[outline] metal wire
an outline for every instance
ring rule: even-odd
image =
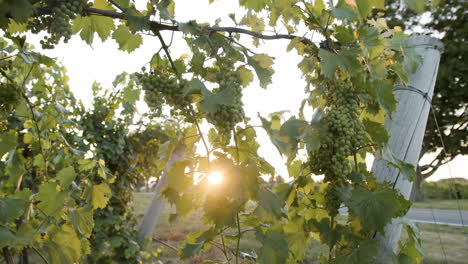
[[[434,120],[438,134],[442,147],[442,151],[447,155],[446,147],[443,139],[440,127],[437,120],[434,108],[431,105],[431,110]],[[468,245],[468,236],[464,227],[465,227],[461,208],[458,195],[454,195],[456,196],[457,207],[462,226],[462,228],[464,235],[466,244]],[[451,184],[453,188],[455,192],[456,190],[453,180],[453,175],[449,163],[447,163],[448,168],[451,181],[449,181],[449,185],[451,182]]]

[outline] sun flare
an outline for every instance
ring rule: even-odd
[[[218,185],[222,184],[223,180],[223,174],[219,172],[211,172],[208,176],[208,183],[211,185]]]

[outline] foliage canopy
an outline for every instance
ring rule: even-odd
[[[0,41],[1,105],[0,144],[1,162],[0,203],[1,209],[0,242],[8,262],[11,255],[33,249],[48,263],[80,263],[86,255],[99,262],[138,262],[139,246],[129,238],[132,234],[132,220],[125,208],[129,200],[132,182],[132,165],[142,161],[133,148],[143,152],[149,151],[127,138],[136,103],[142,94],[151,111],[147,116],[154,120],[164,120],[167,115],[179,121],[176,129],[165,128],[164,134],[154,136],[159,140],[156,167],[164,168],[176,148],[184,146],[186,154],[167,170],[168,184],[162,193],[177,210],[173,218],[184,215],[195,208],[203,210],[207,229],[189,237],[180,252],[181,259],[189,258],[210,247],[218,237],[223,241],[222,250],[228,262],[240,262],[240,239],[245,232],[253,232],[262,245],[257,258],[258,263],[295,263],[302,259],[308,240],[316,239],[329,247],[328,253],[321,256],[320,263],[375,263],[379,250],[373,237],[393,218],[404,215],[410,205],[389,183],[378,183],[364,162],[367,153],[379,153],[411,179],[414,173],[409,165],[393,156],[386,145],[388,135],[383,126],[383,116],[390,116],[397,105],[392,93],[395,82],[407,83],[407,72],[416,71],[420,59],[406,43],[407,37],[399,28],[388,28],[384,17],[370,18],[372,8],[384,8],[383,0],[350,0],[333,2],[286,0],[241,0],[246,15],[239,19],[231,15],[236,27],[199,24],[195,21],[178,22],[174,13],[175,2],[170,0],[151,1],[141,10],[130,0],[72,0],[24,0],[0,2],[0,27],[5,35]],[[70,94],[64,70],[52,59],[32,51],[21,34],[25,32],[39,33],[45,31],[47,36],[41,43],[44,48],[51,48],[75,34],[91,45],[96,36],[103,40],[113,38],[122,50],[131,52],[141,45],[143,33],[149,33],[160,40],[161,49],[152,56],[150,67],[133,74],[122,74],[115,79],[115,93],[99,96],[96,85],[93,111],[86,111]],[[284,120],[281,113],[273,113],[268,117],[260,117],[263,127],[280,153],[285,156],[292,182],[278,184],[272,189],[260,179],[262,175],[275,174],[273,167],[259,155],[255,129],[243,113],[242,92],[256,78],[261,87],[266,88],[272,81],[274,58],[265,53],[257,53],[247,48],[240,35],[251,36],[253,46],[260,46],[260,40],[288,39],[290,44],[285,48],[302,56],[299,66],[308,85],[299,116]],[[410,236],[392,258],[393,262],[420,262],[422,252],[414,226],[407,226]],[[191,51],[190,55],[174,59],[162,31],[179,31]],[[225,171],[226,185],[219,193],[206,189],[206,175],[217,167]],[[350,210],[346,222],[336,221],[342,203]],[[317,191],[311,174],[325,175],[324,182]],[[286,29],[284,34],[267,34],[267,28],[281,25]],[[422,11],[423,0],[413,0],[407,2],[415,11]],[[312,37],[314,31],[325,39],[318,45]],[[314,108],[314,117],[305,116],[304,108]],[[201,124],[210,124],[209,132],[201,130]],[[110,239],[109,253],[101,247]]]

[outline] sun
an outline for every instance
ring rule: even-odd
[[[211,172],[208,176],[207,180],[210,185],[218,185],[222,184],[223,180],[223,174],[219,172]]]

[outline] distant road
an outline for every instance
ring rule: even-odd
[[[468,211],[448,210],[432,209],[412,208],[408,213],[406,217],[411,220],[415,222],[428,223],[434,223],[446,225],[462,226],[462,218],[463,220],[463,224],[468,227]]]
[[[468,227],[468,211],[447,210],[419,208],[411,208],[406,217],[410,220],[415,222],[424,223],[436,224],[456,226],[464,226]],[[347,208],[340,209],[340,214],[347,215]]]

